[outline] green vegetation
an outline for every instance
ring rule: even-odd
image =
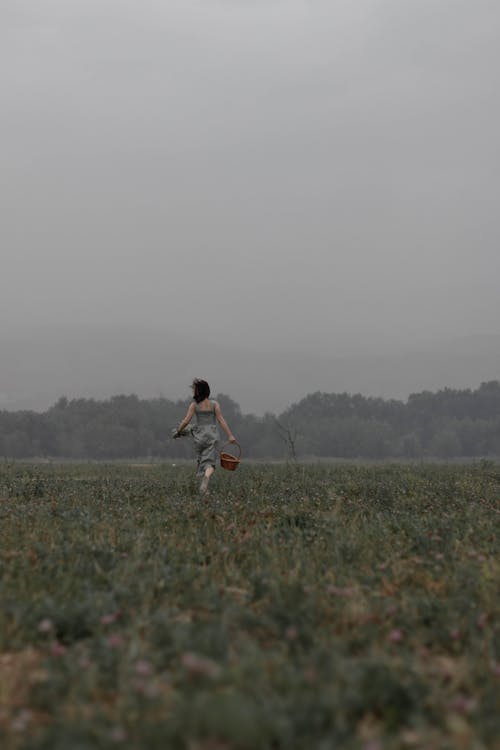
[[[436,393],[425,392],[411,395],[406,402],[365,397],[361,395],[317,393],[307,396],[277,417],[271,413],[259,418],[251,414],[242,414],[238,405],[229,396],[218,395],[224,415],[243,446],[246,457],[272,459],[316,457],[363,458],[411,458],[500,457],[500,382],[483,383],[476,391],[445,389]],[[128,458],[188,458],[193,451],[187,441],[169,441],[173,427],[179,423],[187,409],[188,401],[173,402],[163,398],[148,400],[122,395],[103,401],[62,398],[45,413],[0,411],[0,455],[9,458],[58,458],[110,460]]]
[[[500,516],[500,474],[496,465],[485,462],[466,466],[241,466],[236,473],[217,472],[208,501],[198,499],[192,466],[4,465],[0,470],[0,746],[5,750],[80,750],[117,747],[180,750],[416,749],[494,748],[500,735],[500,562],[498,532]]]

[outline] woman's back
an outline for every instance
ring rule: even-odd
[[[196,404],[195,411],[196,420],[198,425],[215,425],[216,423],[215,402],[208,399],[206,399],[202,402]]]

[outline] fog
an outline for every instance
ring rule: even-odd
[[[500,225],[500,97],[500,5],[494,0],[178,0],[2,0],[0,7],[0,199],[2,204],[0,298],[2,360],[0,408],[46,408],[59,394],[105,396],[119,391],[184,399],[192,376],[205,377],[251,411],[278,410],[317,388],[398,397],[425,388],[477,386],[481,380],[500,378],[499,331]]]

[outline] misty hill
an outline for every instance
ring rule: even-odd
[[[189,395],[188,386],[194,376],[204,377],[220,392],[231,393],[246,411],[258,414],[281,411],[304,395],[315,391],[363,393],[368,396],[405,399],[410,393],[447,387],[458,388],[477,387],[481,382],[500,378],[500,336],[478,336],[414,346],[410,343],[379,351],[342,354],[326,341],[320,350],[305,352],[280,351],[279,340],[273,350],[247,350],[241,345],[208,344],[200,340],[182,338],[167,330],[135,329],[77,328],[71,330],[62,327],[3,338],[0,389],[0,408],[45,410],[62,395],[72,398],[106,398],[117,393],[135,393],[144,398],[164,396],[170,399],[184,398]]]

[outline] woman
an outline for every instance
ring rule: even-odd
[[[215,470],[216,460],[216,450],[219,437],[217,423],[218,422],[226,433],[229,442],[233,443],[237,442],[224,419],[218,402],[210,399],[210,388],[208,383],[201,379],[195,379],[192,384],[193,396],[193,403],[189,406],[186,416],[179,425],[175,433],[174,438],[180,437],[195,415],[196,423],[191,430],[197,455],[198,470],[197,475],[202,478],[200,485],[200,494],[206,494],[209,482]]]

